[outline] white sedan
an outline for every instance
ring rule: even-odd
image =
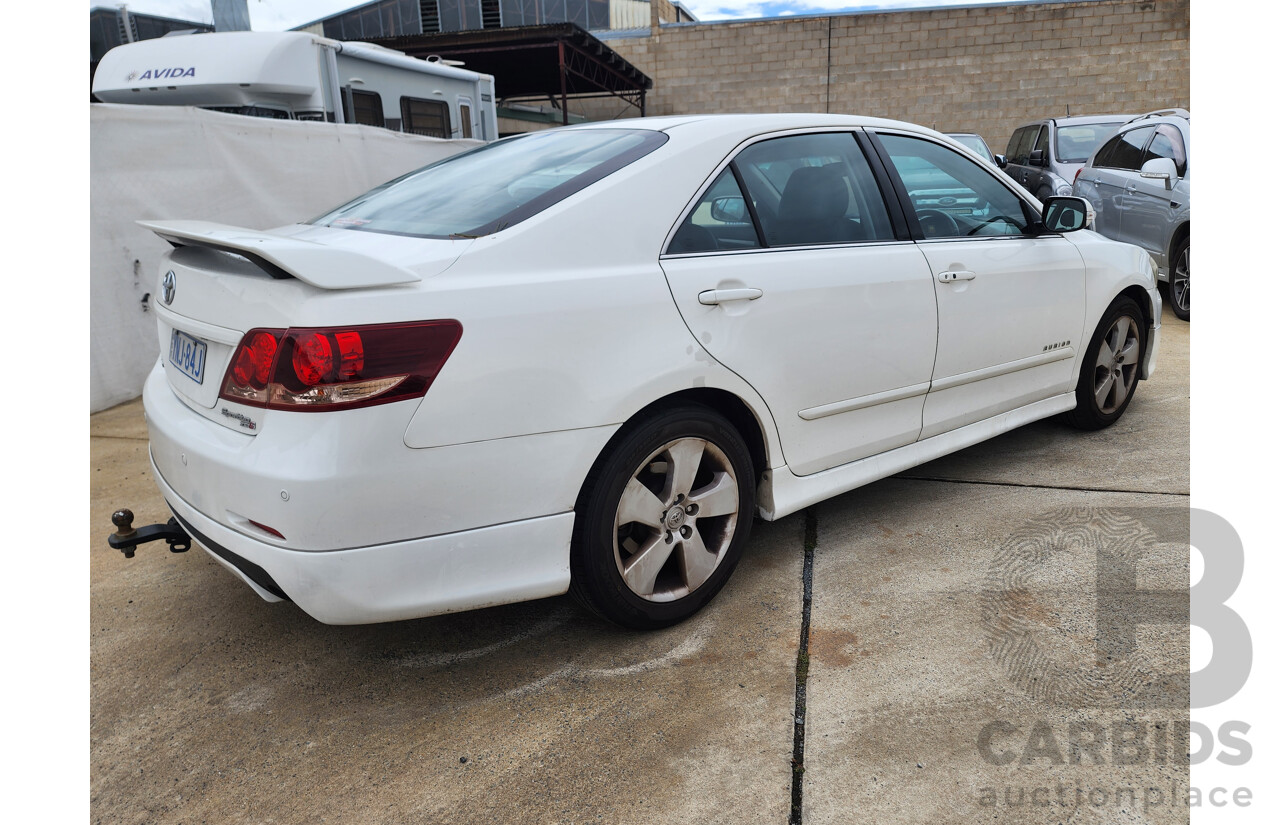
[[[154,476],[181,530],[268,600],[289,599],[321,622],[345,624],[407,619],[571,592],[596,614],[629,627],[658,628],[692,615],[719,591],[743,552],[754,517],[770,520],[1041,418],[1061,414],[1083,429],[1106,427],[1120,417],[1156,361],[1161,303],[1148,254],[1086,230],[1091,211],[1079,198],[1034,201],[1005,175],[945,136],[912,124],[859,117],[796,114],[661,118],[584,125],[501,140],[392,181],[315,220],[265,232],[185,220],[146,224],[174,246],[160,266],[156,310],[162,354],[144,389]]]

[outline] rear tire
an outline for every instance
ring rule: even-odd
[[[738,562],[749,536],[755,505],[755,476],[749,449],[739,433],[726,419],[707,407],[692,404],[662,410],[624,429],[591,469],[575,507],[575,522],[571,553],[571,593],[585,608],[610,621],[632,629],[654,629],[678,623],[701,609],[722,587]]]
[[[1097,430],[1109,426],[1121,417],[1132,399],[1138,383],[1142,361],[1146,351],[1146,328],[1140,308],[1134,300],[1126,296],[1119,296],[1104,313],[1085,353],[1076,390],[1077,407],[1065,415],[1071,425],[1084,430]]]

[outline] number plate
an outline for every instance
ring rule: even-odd
[[[207,344],[188,335],[174,328],[172,332],[169,356],[169,361],[185,374],[198,384],[202,384],[203,374],[207,349]]]

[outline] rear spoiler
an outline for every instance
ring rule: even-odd
[[[154,232],[175,247],[189,246],[206,248],[243,256],[275,279],[295,278],[318,288],[341,289],[385,286],[418,282],[421,278],[409,270],[356,251],[273,234],[205,221],[184,220],[163,222],[139,221],[139,225]]]

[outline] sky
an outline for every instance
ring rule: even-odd
[[[900,8],[982,4],[991,0],[876,0],[872,2],[857,2],[853,0],[679,0],[683,5],[702,21],[814,14],[877,8]],[[363,4],[361,0],[249,0],[248,7],[252,27],[256,30],[285,30]],[[134,0],[126,4],[132,11],[195,21],[212,22],[210,0]],[[90,7],[113,8],[120,4],[111,0],[90,0]]]

